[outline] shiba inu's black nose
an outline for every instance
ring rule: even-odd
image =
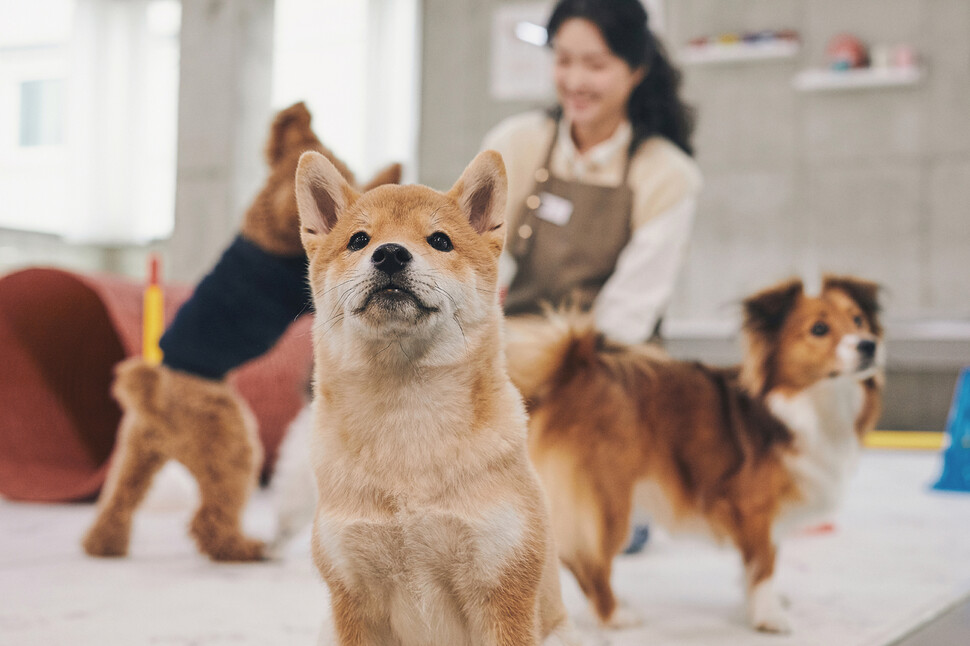
[[[380,246],[375,250],[372,256],[372,262],[377,269],[389,275],[392,275],[403,270],[412,259],[412,256],[408,250],[400,245],[392,243],[388,243]]]
[[[857,348],[861,356],[868,358],[871,358],[875,356],[876,348],[876,343],[871,340],[863,340],[858,343]]]

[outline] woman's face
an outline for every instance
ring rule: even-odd
[[[584,19],[572,17],[561,24],[553,39],[553,50],[555,58],[554,79],[559,100],[565,116],[576,126],[582,128],[594,128],[616,122],[625,117],[629,96],[643,77],[643,68],[632,69],[623,59],[612,53],[596,24]]]

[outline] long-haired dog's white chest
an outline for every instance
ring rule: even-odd
[[[858,457],[860,446],[855,424],[864,403],[864,392],[859,380],[845,376],[821,381],[794,395],[774,393],[767,396],[767,403],[772,412],[792,430],[795,438],[793,451],[785,456],[785,464],[799,490],[800,500],[782,516],[781,525],[786,527],[825,520],[835,509],[842,496],[845,485],[854,470]]]

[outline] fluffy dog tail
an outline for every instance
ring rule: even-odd
[[[543,398],[560,380],[567,367],[579,364],[588,364],[597,361],[597,350],[602,342],[602,335],[595,330],[591,317],[572,311],[554,311],[541,316],[509,317],[506,324],[506,352],[508,371],[511,379],[526,401]]]
[[[591,378],[594,374],[604,376],[635,392],[642,378],[652,378],[654,364],[669,361],[670,357],[659,347],[652,344],[629,345],[612,341],[596,329],[592,316],[573,310],[548,311],[545,316],[511,317],[506,322],[506,349],[508,372],[513,382],[527,401],[537,401],[543,399],[558,386],[579,374]]]
[[[148,411],[158,409],[160,404],[158,400],[159,384],[162,377],[159,367],[148,363],[140,357],[133,357],[118,364],[115,369],[116,377],[112,386],[112,393],[124,409]]]

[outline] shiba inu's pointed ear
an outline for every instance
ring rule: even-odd
[[[802,281],[794,279],[760,292],[748,298],[743,302],[744,312],[743,330],[750,334],[772,334],[778,331],[784,322],[786,317],[803,291]]]
[[[834,289],[840,290],[854,300],[868,320],[869,326],[873,333],[879,335],[882,330],[878,317],[880,310],[879,299],[880,285],[876,283],[850,276],[825,275],[823,279],[823,291]]]
[[[457,201],[462,211],[468,218],[473,228],[480,234],[497,230],[505,223],[505,216],[507,193],[507,178],[504,163],[500,154],[489,149],[478,154],[467,167],[448,195]]]
[[[300,216],[301,236],[306,247],[308,239],[328,234],[335,225],[340,214],[356,200],[359,196],[330,161],[322,154],[310,151],[301,155],[296,174],[296,197]]]

